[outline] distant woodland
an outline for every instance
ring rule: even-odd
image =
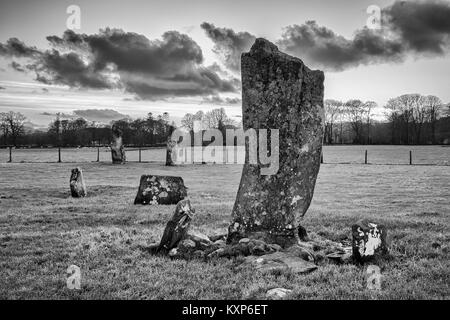
[[[325,100],[325,127],[324,144],[403,144],[407,145],[416,144],[450,144],[450,104],[444,104],[437,96],[425,96],[418,94],[405,94],[389,100],[383,108],[385,113],[385,121],[378,121],[373,119],[373,110],[377,107],[376,102],[353,99],[345,102],[334,100]],[[105,124],[90,122],[81,117],[77,119],[62,119],[58,114],[45,131],[32,129],[26,126],[26,117],[20,113],[11,111],[4,113],[0,113],[0,145],[22,147],[50,147],[54,146],[69,147],[92,146],[108,145],[111,141],[111,126],[114,125],[120,128],[123,133],[124,143],[129,146],[157,146],[164,145],[175,126],[167,112],[156,116],[150,113],[144,118],[132,119],[126,118]],[[181,121],[181,127],[188,132],[216,128],[225,132],[226,129],[242,127],[242,124],[235,121],[228,117],[223,107],[206,112],[200,111],[194,114],[189,113],[185,114]]]

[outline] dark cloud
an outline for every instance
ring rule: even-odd
[[[436,56],[448,53],[450,45],[450,1],[429,0],[431,1],[397,1],[392,5],[382,9],[382,30],[372,30],[365,27],[356,31],[352,39],[348,39],[323,26],[319,26],[315,21],[308,21],[301,25],[292,25],[285,28],[281,39],[276,42],[281,50],[297,56],[313,67],[334,71],[338,71],[361,65],[388,62],[400,62],[409,56]],[[212,24],[204,22],[201,26],[215,43],[214,51],[221,57],[225,65],[231,70],[240,71],[240,56],[242,52],[248,51],[256,36],[246,32],[237,32],[227,28],[217,28]]]
[[[59,116],[62,119],[70,119],[74,118],[74,115],[72,114],[63,113],[59,113]],[[40,113],[40,115],[56,117],[58,114],[58,113],[57,113],[44,112]]]
[[[77,110],[73,111],[74,115],[77,117],[81,117],[89,121],[105,122],[109,122],[113,120],[121,120],[119,119],[131,118],[127,115],[111,109],[87,109],[85,110]]]
[[[450,3],[442,1],[398,1],[382,10],[382,30],[373,30],[366,28],[357,30],[353,38],[348,39],[336,34],[331,30],[318,25],[313,21],[309,21],[302,25],[294,25],[286,27],[278,44],[283,50],[300,57],[313,66],[330,70],[341,70],[363,64],[369,64],[385,62],[402,61],[408,56],[425,56],[442,55],[448,51],[450,43]]]
[[[443,54],[449,49],[450,43],[450,2],[446,1],[436,1],[431,0],[418,2],[408,1],[397,1],[391,6],[384,9],[383,12],[386,22],[391,30],[399,35],[409,49],[419,53],[428,53]]]
[[[23,42],[19,40],[16,38],[9,38],[5,44],[0,43],[0,56],[19,57],[31,57],[36,56],[41,54],[41,53],[38,49],[34,47],[28,46]]]
[[[214,52],[220,56],[225,66],[231,70],[239,72],[240,70],[240,63],[241,53],[249,50],[256,38],[251,34],[247,32],[236,32],[228,28],[219,28],[210,23],[205,22],[201,24],[201,28],[206,31],[207,36],[215,43]]]
[[[112,109],[87,109],[85,110],[73,110],[73,114],[63,113],[59,113],[59,117],[65,119],[70,119],[83,118],[88,121],[92,121],[108,123],[113,120],[119,120],[127,118],[131,118],[127,115]],[[48,116],[56,117],[58,113],[42,112],[41,115]]]
[[[237,92],[236,79],[223,77],[213,67],[204,67],[202,50],[195,41],[188,36],[175,31],[170,31],[163,34],[161,39],[151,41],[142,35],[121,30],[106,28],[98,33],[90,35],[76,33],[70,30],[66,31],[62,37],[54,36],[46,37],[54,49],[41,52],[27,68],[36,72],[36,80],[48,84],[64,84],[73,87],[80,87],[101,89],[106,88],[123,88],[129,92],[135,93],[142,99],[159,99],[176,96],[188,96],[216,94],[220,92]]]
[[[25,72],[25,69],[21,66],[22,65],[16,62],[17,61],[12,61],[10,65],[10,67],[19,72]]]
[[[218,95],[214,95],[212,96],[204,97],[202,101],[202,103],[208,104],[219,105],[237,105],[241,103],[243,101],[239,98],[231,98],[227,97],[223,98]]]
[[[84,62],[81,56],[73,52],[61,54],[58,50],[51,50],[44,53],[37,64],[34,65],[34,69],[38,75],[37,80],[47,84],[51,83],[62,84],[74,87],[80,87],[100,89],[110,88],[114,88],[115,85],[104,71],[105,70],[96,70],[92,64]]]
[[[1,86],[0,85],[0,90],[6,90],[6,88]]]

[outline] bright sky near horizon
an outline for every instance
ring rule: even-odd
[[[136,86],[136,77],[144,77],[159,68],[148,65],[148,73],[136,75],[131,69],[120,70],[121,66],[116,67],[121,77],[127,81],[116,87],[70,85],[81,83],[73,78],[63,81],[52,73],[54,81],[36,81],[36,67],[26,69],[27,62],[7,55],[0,56],[0,112],[12,110],[22,112],[32,122],[38,125],[47,125],[53,117],[47,114],[58,112],[68,113],[80,109],[113,109],[133,117],[145,116],[149,112],[156,114],[167,111],[177,123],[185,113],[224,107],[228,115],[237,119],[241,113],[241,104],[230,101],[240,99],[240,90],[223,89],[233,82],[229,76],[233,72],[226,69],[213,40],[201,26],[205,21],[219,28],[228,28],[237,33],[244,32],[276,42],[281,39],[286,27],[293,25],[302,25],[309,20],[313,20],[346,39],[352,39],[357,31],[364,27],[369,16],[366,10],[371,4],[382,8],[392,5],[395,1],[381,0],[324,0],[320,1],[286,0],[271,1],[251,0],[191,0],[142,1],[92,0],[49,1],[0,0],[0,44],[6,44],[9,38],[15,37],[28,46],[44,51],[51,48],[47,36],[62,36],[66,29],[67,7],[74,4],[81,8],[81,24],[76,33],[91,35],[98,34],[99,29],[109,27],[142,35],[151,41],[161,39],[166,31],[177,31],[194,40],[189,46],[196,62],[188,61],[181,69],[194,68],[182,76],[193,77],[188,81],[197,81],[199,76],[214,80],[214,87],[196,94],[192,93],[193,84],[189,82],[186,88],[177,87],[186,79],[179,80],[177,72],[169,74],[167,70],[151,81],[152,94],[156,85],[169,85],[171,90],[179,90],[177,94],[166,93],[153,96],[146,91],[144,96],[141,86]],[[432,94],[441,98],[445,104],[450,102],[450,59],[448,54],[431,55],[406,55],[401,61],[388,59],[384,62],[356,64],[342,70],[325,70],[325,97],[344,101],[352,98],[376,101],[379,106],[377,114],[382,115],[382,107],[388,99],[406,93]],[[222,68],[218,72],[209,67],[216,63]],[[201,49],[201,53],[194,52],[196,43]],[[298,56],[309,65],[308,57]],[[189,90],[189,94],[183,95],[181,90]],[[221,100],[212,100],[212,96],[219,96]],[[178,62],[170,62],[169,69]],[[12,61],[17,61],[16,67],[12,66]],[[149,86],[149,81],[139,79]],[[197,61],[201,66],[192,67]],[[187,40],[180,40],[183,46]],[[123,68],[130,65],[124,62]]]

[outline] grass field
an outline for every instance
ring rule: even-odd
[[[450,207],[450,166],[365,165],[355,164],[325,164],[321,167],[312,204],[304,219],[306,229],[334,240],[350,239],[350,225],[360,218],[367,217],[386,225],[392,239],[391,258],[380,262],[382,277],[382,291],[367,290],[365,268],[354,265],[325,265],[310,274],[300,275],[285,273],[274,275],[262,275],[247,267],[240,267],[238,261],[219,259],[208,262],[197,260],[187,262],[152,256],[142,251],[139,247],[159,240],[166,222],[174,210],[174,206],[134,206],[133,202],[141,174],[181,175],[189,188],[188,192],[196,212],[191,228],[210,235],[226,232],[240,177],[241,165],[201,165],[166,167],[159,163],[131,163],[116,166],[103,162],[78,164],[83,168],[89,196],[84,199],[71,199],[69,191],[69,176],[73,163],[0,163],[0,299],[85,299],[89,298],[110,299],[241,299],[264,298],[267,290],[276,287],[293,289],[290,299],[450,299],[449,221]],[[80,291],[66,289],[66,268],[72,264],[79,265],[82,274]],[[450,148],[430,147],[432,151],[442,157],[442,151],[449,152]]]

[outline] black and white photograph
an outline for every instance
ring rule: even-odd
[[[142,300],[155,305],[170,300],[162,310],[177,319],[248,317],[261,319],[288,305],[297,311],[310,300],[334,301],[450,300],[450,0],[166,0],[35,0],[0,0],[0,300]]]

